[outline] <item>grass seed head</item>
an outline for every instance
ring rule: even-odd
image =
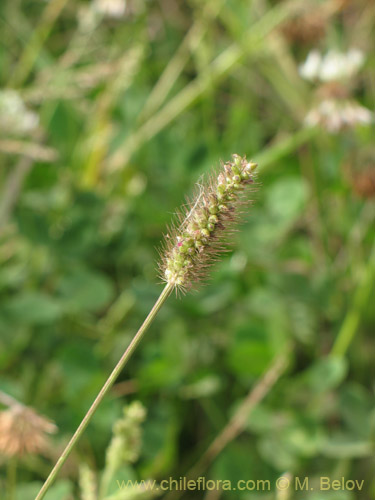
[[[184,291],[188,290],[196,283],[206,276],[209,265],[217,258],[220,253],[228,248],[228,237],[232,232],[240,214],[240,207],[247,202],[243,192],[249,185],[254,184],[256,163],[249,161],[244,157],[234,154],[232,160],[222,165],[220,171],[202,184],[197,184],[197,192],[194,198],[190,201],[177,213],[176,222],[165,237],[164,247],[161,252],[161,276],[164,281]]]
[[[21,456],[25,454],[39,454],[48,448],[48,441],[47,434],[54,433],[57,429],[53,422],[38,414],[31,408],[26,407],[22,405],[16,405],[6,410],[0,412],[0,454],[10,457],[13,456]]]

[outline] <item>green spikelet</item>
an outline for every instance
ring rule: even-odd
[[[244,193],[245,188],[254,183],[254,173],[257,165],[238,155],[233,155],[232,160],[224,164],[219,172],[202,185],[198,184],[198,191],[196,195],[177,215],[177,221],[172,227],[169,234],[165,236],[165,242],[164,249],[160,252],[162,259],[160,266],[162,279],[180,289],[187,290],[195,283],[204,278],[208,267],[227,246],[228,236],[232,232],[239,215],[239,207],[245,202]]]

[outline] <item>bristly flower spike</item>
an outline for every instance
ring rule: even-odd
[[[240,214],[239,207],[245,203],[244,190],[248,185],[254,183],[256,163],[247,161],[245,157],[234,154],[231,161],[224,164],[218,173],[202,185],[198,184],[198,191],[193,200],[189,202],[177,214],[177,219],[165,239],[164,249],[160,252],[162,257],[160,265],[162,279],[167,283],[183,291],[190,289],[194,284],[204,278],[208,267],[217,257],[219,253],[226,250],[228,238]]]

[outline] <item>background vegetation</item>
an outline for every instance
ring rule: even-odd
[[[31,500],[162,288],[157,279],[157,248],[166,224],[200,175],[235,152],[259,161],[259,188],[249,218],[236,237],[235,250],[215,267],[210,284],[180,300],[172,296],[93,421],[48,497],[54,500],[85,498],[78,488],[78,471],[89,476],[92,486],[102,473],[113,424],[121,417],[123,405],[138,399],[146,410],[139,458],[122,461],[107,492],[125,500],[130,494],[119,493],[114,479],[180,477],[192,470],[213,479],[276,479],[283,474],[309,478],[314,487],[321,476],[364,480],[363,491],[289,492],[290,498],[314,500],[369,498],[375,495],[374,464],[375,403],[374,398],[375,317],[373,283],[375,272],[374,222],[375,168],[374,125],[349,127],[332,134],[323,127],[305,128],[304,118],[319,97],[318,84],[303,80],[297,70],[312,49],[362,50],[366,61],[356,76],[343,84],[352,98],[373,111],[375,99],[374,3],[370,0],[342,1],[196,0],[128,0],[122,13],[121,1],[3,0],[0,4],[0,187],[0,389],[55,421],[58,428],[47,451],[18,458],[16,481],[14,459],[0,454],[0,491],[8,499]],[[179,492],[176,497],[286,499],[272,487],[271,492]],[[220,447],[204,453],[218,435]]]

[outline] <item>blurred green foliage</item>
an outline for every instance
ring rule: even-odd
[[[229,421],[232,414],[274,360],[292,345],[287,368],[246,420],[245,430],[214,459],[205,474],[213,479],[271,479],[272,492],[220,492],[215,498],[282,498],[274,489],[275,480],[283,473],[309,478],[314,491],[290,492],[290,498],[314,500],[368,499],[375,494],[374,469],[375,403],[374,399],[375,311],[373,304],[375,268],[374,223],[374,193],[362,197],[354,182],[372,165],[374,126],[351,128],[333,135],[321,129],[304,129],[303,118],[316,100],[315,86],[301,79],[297,69],[311,50],[360,48],[366,55],[366,64],[349,91],[364,107],[375,108],[374,53],[375,4],[371,1],[333,1],[210,0],[206,2],[128,0],[120,17],[99,9],[107,1],[7,0],[0,2],[0,90],[14,89],[25,104],[15,130],[0,126],[0,353],[1,389],[53,419],[60,428],[47,455],[20,458],[13,497],[7,457],[0,455],[0,490],[10,499],[31,500],[159,293],[156,249],[175,209],[203,173],[235,152],[259,160],[259,190],[251,196],[256,201],[235,240],[235,250],[215,266],[209,285],[181,299],[171,297],[90,426],[47,500],[78,498],[78,464],[88,464],[98,475],[103,470],[112,427],[125,404],[137,398],[147,409],[141,455],[128,476],[140,479],[184,476]],[[362,491],[317,491],[320,476],[365,480]],[[321,31],[308,37],[308,20],[321,14]]]

